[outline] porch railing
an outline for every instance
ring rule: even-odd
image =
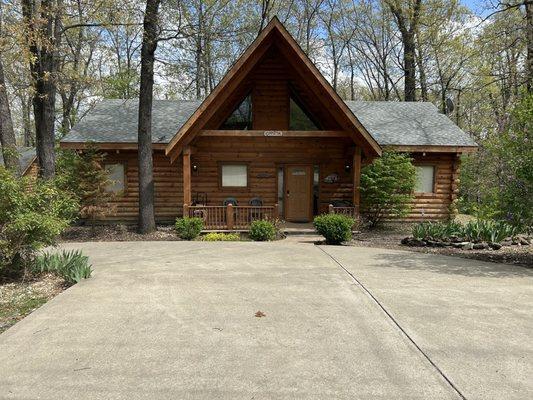
[[[185,216],[202,218],[204,222],[204,229],[211,230],[237,230],[248,229],[253,221],[265,219],[268,220],[276,220],[278,217],[278,204],[263,206],[237,206],[229,205],[225,206],[199,205],[191,206],[184,204],[183,215]]]
[[[357,219],[359,218],[359,211],[357,206],[345,206],[337,207],[330,204],[328,208],[328,212],[331,214],[339,214],[344,215]]]

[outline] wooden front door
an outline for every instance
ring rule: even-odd
[[[304,166],[286,166],[285,171],[285,220],[293,222],[307,222],[311,220],[312,216],[311,202],[312,182],[312,167],[303,165]]]

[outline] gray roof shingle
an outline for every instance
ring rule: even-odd
[[[439,113],[436,107],[431,103],[409,102],[347,101],[346,103],[363,125],[381,146],[393,145],[414,146],[420,145],[429,146],[476,146],[475,142],[446,116]],[[138,100],[103,100],[94,107],[71,131],[61,142],[112,142],[135,143],[137,139]],[[153,100],[153,143],[168,143],[201,103],[201,101],[167,100]]]
[[[137,142],[138,110],[138,100],[106,99],[96,104],[79,123],[75,125],[66,137],[61,142],[116,142],[133,143]],[[152,112],[152,130],[154,143],[168,143],[201,103],[201,101],[163,100],[154,100]]]
[[[345,101],[348,106],[363,125],[381,146],[393,145],[414,146],[478,146],[472,139],[445,115],[441,114],[433,104],[428,102],[395,102],[373,101]]]
[[[26,171],[26,170],[36,158],[36,149],[32,147],[16,147],[19,154],[19,163],[21,171]],[[4,166],[4,163],[2,151],[0,151],[0,166]]]

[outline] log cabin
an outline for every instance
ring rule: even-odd
[[[157,222],[173,221],[177,216],[201,216],[210,229],[245,229],[253,219],[278,218],[293,222],[308,222],[319,213],[332,212],[358,215],[360,201],[359,184],[362,167],[381,155],[384,149],[410,153],[417,170],[418,182],[412,209],[407,218],[411,220],[434,220],[447,218],[458,191],[460,155],[477,149],[474,141],[431,103],[417,102],[343,101],[276,17],[274,18],[231,68],[212,92],[202,101],[154,100],[152,127],[154,159],[155,209]],[[137,134],[138,100],[102,100],[61,140],[61,147],[82,150],[91,142],[106,152],[106,166],[113,181],[111,189],[117,193],[113,214],[106,217],[108,221],[135,222],[138,217],[138,185]]]
[[[27,177],[31,177],[36,178],[38,171],[36,151],[35,147],[17,147],[17,151],[19,158],[19,172],[21,176]],[[2,151],[0,151],[0,166],[4,166],[4,161]]]

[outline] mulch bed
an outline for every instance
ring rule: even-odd
[[[22,280],[8,280],[0,281],[0,333],[6,330],[20,320],[60,293],[68,287],[62,278],[52,274],[46,274]]]
[[[81,226],[76,226],[68,228],[60,237],[60,242],[75,242],[130,241],[179,241],[180,239],[176,234],[173,226],[158,226],[156,231],[146,235],[142,235],[137,232],[135,226],[114,225],[98,226],[93,227]]]
[[[480,260],[485,261],[517,265],[533,268],[533,245],[525,246],[505,246],[498,250],[466,250],[449,247],[413,247],[400,244],[401,240],[410,234],[410,230],[408,227],[396,226],[389,226],[380,230],[364,231],[354,235],[353,240],[348,244],[352,246],[384,248],[402,250],[432,254],[440,254]]]

